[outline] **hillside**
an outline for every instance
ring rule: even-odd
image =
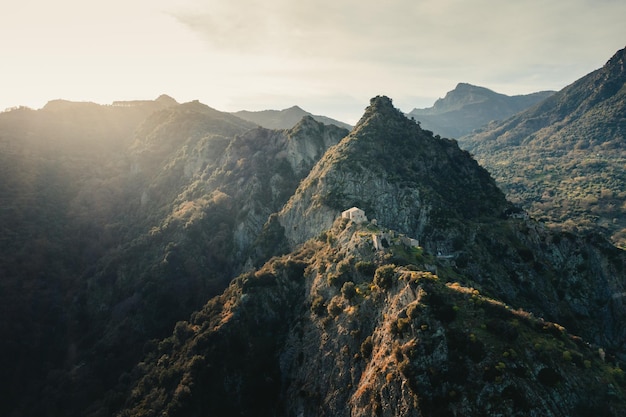
[[[596,235],[579,236],[550,230],[512,210],[487,173],[452,141],[439,139],[404,117],[386,97],[375,97],[354,130],[323,156],[279,214],[274,243],[288,241],[294,250],[236,278],[224,293],[212,299],[188,320],[178,322],[171,336],[151,345],[143,361],[134,369],[128,389],[109,394],[109,401],[123,401],[120,416],[182,415],[329,416],[424,416],[457,415],[550,416],[622,415],[626,410],[626,383],[619,361],[624,357],[625,313],[620,296],[626,292],[626,254]],[[351,203],[367,208],[366,215],[377,220],[358,223],[339,216]],[[406,149],[400,158],[397,149]]]
[[[9,127],[3,131],[1,198],[4,204],[0,217],[3,254],[0,258],[2,315],[1,330],[18,338],[4,338],[0,343],[3,370],[15,383],[1,394],[0,413],[4,415],[80,415],[139,359],[146,340],[167,335],[176,321],[186,317],[209,298],[220,293],[244,265],[261,262],[279,247],[256,251],[252,247],[270,214],[280,209],[323,152],[349,132],[305,118],[291,130],[272,131],[196,102],[174,104],[163,106],[150,102],[125,102],[110,106],[55,101],[40,111],[22,109],[0,115]]]
[[[0,114],[0,322],[0,366],[6,379],[14,382],[0,393],[0,414],[7,415],[14,402],[40,394],[40,386],[51,366],[59,366],[69,357],[75,335],[70,333],[72,305],[83,284],[82,277],[104,253],[118,245],[126,236],[123,219],[127,214],[122,201],[134,201],[132,188],[123,186],[121,178],[127,170],[124,151],[131,143],[134,130],[152,113],[176,104],[163,95],[156,100],[122,106],[106,106],[57,100],[50,102],[41,110],[22,108]]]
[[[420,122],[425,129],[431,130],[443,136],[458,138],[484,126],[493,121],[501,121],[540,102],[555,92],[546,91],[523,95],[510,96],[498,93],[486,88],[460,82],[453,90],[447,93],[445,97],[437,100],[432,107],[421,109],[414,108],[406,117],[411,117]]]
[[[248,111],[244,110],[232,113],[236,116],[269,129],[289,129],[293,127],[304,117],[310,116],[315,120],[326,125],[333,125],[350,130],[352,126],[325,116],[314,115],[304,110],[297,106],[293,106],[289,108],[281,110]]]
[[[461,145],[476,155],[477,160],[491,172],[511,200],[525,207],[530,214],[551,223],[571,229],[600,229],[617,244],[626,247],[626,218],[624,211],[626,200],[626,152],[625,148],[626,128],[626,49],[619,51],[602,67],[561,90],[538,105],[502,123],[491,125],[484,130],[461,139]]]

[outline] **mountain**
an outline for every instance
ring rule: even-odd
[[[626,200],[626,151],[625,147],[626,129],[626,48],[619,51],[601,68],[585,76],[537,105],[503,122],[491,125],[481,131],[461,139],[462,146],[475,154],[480,163],[489,169],[512,201],[525,207],[532,215],[551,223],[572,228],[599,228],[621,246],[626,246],[626,217],[624,211]]]
[[[38,152],[61,152],[75,154],[80,152],[93,153],[96,147],[99,151],[119,151],[119,146],[128,145],[127,141],[131,139],[134,131],[149,115],[158,110],[179,104],[169,96],[163,95],[155,100],[124,102],[116,102],[112,105],[104,105],[88,102],[74,102],[60,99],[48,102],[41,110],[35,110],[24,107],[0,113],[0,148],[6,153],[17,154],[34,150]]]
[[[453,90],[447,93],[445,97],[437,100],[431,108],[414,109],[406,115],[412,117],[421,123],[424,128],[431,130],[443,136],[459,138],[493,121],[505,119],[540,102],[555,92],[545,91],[524,95],[509,96],[495,92],[486,88],[460,82]]]
[[[231,278],[249,264],[262,263],[276,247],[256,251],[253,246],[270,214],[280,209],[325,150],[348,133],[345,129],[323,125],[306,116],[292,130],[269,130],[197,102],[175,104],[164,96],[153,102],[119,102],[112,106],[56,101],[37,111],[22,109],[0,114],[2,148],[0,228],[2,232],[0,266],[1,329],[6,336],[0,343],[3,371],[15,384],[0,395],[0,412],[4,415],[83,415],[141,356],[145,341],[166,336],[176,321],[185,318],[226,287]]]
[[[487,172],[479,167],[467,152],[460,150],[454,140],[442,139],[426,132],[394,108],[391,99],[376,96],[352,132],[341,143],[329,150],[301,185],[279,215],[287,237],[293,245],[301,243],[330,227],[338,212],[352,206],[358,206],[383,223],[396,230],[436,244],[449,245],[439,235],[439,225],[428,222],[434,217],[445,219],[444,223],[484,216],[496,216],[505,211],[508,203]],[[308,221],[301,223],[303,217]]]
[[[620,416],[626,411],[624,370],[626,254],[595,232],[576,233],[549,229],[509,202],[492,177],[454,140],[440,138],[403,115],[387,96],[374,98],[352,132],[305,117],[291,129],[270,130],[197,102],[174,104],[166,98],[133,127],[120,131],[107,111],[136,112],[135,105],[88,107],[94,112],[83,125],[75,112],[78,105],[61,102],[57,113],[32,130],[44,112],[19,109],[0,116],[12,120],[0,150],[6,164],[0,165],[2,252],[0,264],[0,366],[7,383],[0,393],[0,414],[8,416],[291,415],[465,415]],[[361,223],[341,217],[352,206],[360,207],[371,220]],[[47,122],[52,134],[63,119],[63,133],[46,139]]]
[[[244,110],[232,113],[243,119],[257,124],[263,127],[271,129],[290,129],[304,117],[309,116],[317,121],[327,125],[333,125],[347,129],[352,129],[350,125],[324,116],[314,115],[304,110],[297,106],[293,106],[289,108],[281,110],[248,111]]]
[[[626,288],[626,254],[595,234],[579,235],[552,231],[509,205],[487,172],[453,141],[436,137],[402,115],[387,97],[375,97],[354,130],[324,154],[279,213],[268,222],[274,228],[263,244],[290,244],[291,251],[235,278],[228,288],[185,321],[178,321],[171,336],[147,346],[145,356],[132,373],[128,387],[108,397],[123,402],[119,416],[158,415],[352,416],[527,415],[556,416],[623,415],[626,410],[626,382],[620,362],[626,353],[623,299]],[[341,212],[352,205],[363,207],[371,221],[351,221]]]

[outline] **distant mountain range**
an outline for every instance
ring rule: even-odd
[[[324,116],[314,115],[304,110],[297,106],[293,106],[283,110],[244,111],[244,110],[232,113],[243,119],[257,124],[263,127],[271,129],[289,129],[296,125],[303,117],[308,116],[319,122],[328,125],[335,125],[342,128],[351,129],[351,125]]]
[[[532,215],[558,226],[572,228],[600,228],[622,247],[626,246],[626,48],[619,51],[601,68],[580,79],[536,105],[503,122],[493,124],[480,131],[459,139],[461,146],[475,154],[476,158],[493,174],[510,199],[528,209]]]
[[[503,120],[540,102],[555,92],[546,91],[523,95],[509,96],[497,93],[489,89],[465,83],[459,83],[454,90],[447,93],[445,97],[437,100],[431,108],[415,109],[406,115],[419,121],[423,127],[444,137],[459,138],[493,121]]]

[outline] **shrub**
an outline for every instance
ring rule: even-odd
[[[284,267],[288,277],[292,280],[300,280],[303,276],[305,272],[306,267],[309,266],[305,262],[297,260],[296,261],[292,260],[285,261]]]
[[[364,358],[368,359],[371,356],[373,349],[372,337],[368,335],[362,343],[360,348],[361,354]]]
[[[312,300],[311,307],[311,311],[315,314],[319,316],[323,315],[326,310],[326,306],[324,302],[324,298],[320,295],[318,295]]]
[[[573,358],[572,357],[572,353],[569,351],[566,350],[562,352],[562,358],[564,361],[571,362]]]
[[[410,327],[410,319],[408,318],[398,318],[396,322],[396,327],[398,334],[402,337],[405,331],[408,331]]]
[[[349,261],[344,259],[337,264],[337,269],[338,273],[342,275],[346,274],[350,272],[350,263]]]
[[[330,316],[335,317],[342,313],[343,309],[343,308],[340,301],[337,296],[332,298],[327,308],[328,313]]]
[[[360,261],[355,264],[355,266],[356,270],[361,274],[370,278],[371,279],[374,275],[376,270],[376,266],[374,263],[367,261]]]
[[[540,370],[536,378],[543,384],[547,386],[552,387],[556,386],[561,380],[561,376],[558,372],[551,368],[546,367]]]
[[[339,286],[340,280],[338,275],[334,273],[329,273],[327,277],[327,282],[329,286]]]
[[[193,334],[193,330],[189,326],[188,322],[184,321],[180,321],[176,323],[174,330],[174,335],[177,341],[182,342],[183,342],[187,339]]]
[[[393,264],[387,264],[389,265],[384,265],[376,269],[374,277],[374,284],[383,289],[387,289],[391,287],[393,282],[393,278],[395,274],[395,270],[396,266]]]
[[[407,307],[406,312],[407,316],[411,319],[415,319],[419,317],[421,308],[420,307],[418,303],[412,303]]]
[[[347,300],[351,300],[356,294],[356,290],[355,285],[353,282],[349,281],[349,282],[344,283],[341,289],[342,294]]]

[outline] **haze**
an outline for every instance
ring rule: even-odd
[[[108,103],[115,100],[152,99],[165,92],[181,102],[195,99],[223,111],[281,109],[297,104],[308,111],[355,123],[372,96],[382,93],[394,98],[394,104],[407,112],[416,107],[427,107],[460,82],[467,82],[512,95],[550,89],[558,90],[602,65],[618,50],[626,46],[626,2],[615,0],[524,0],[513,2],[490,0],[383,1],[323,0],[313,2],[233,0],[180,0],[110,0],[106,2],[24,0],[5,5],[0,16],[0,44],[3,56],[0,75],[0,109],[21,105],[38,108],[53,98]]]

